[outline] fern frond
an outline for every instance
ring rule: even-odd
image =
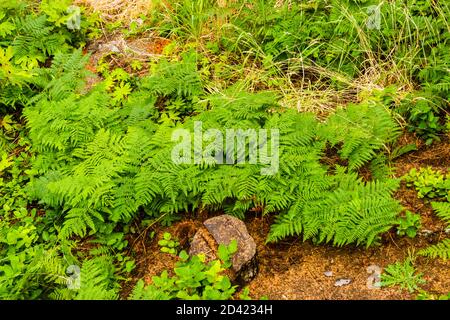
[[[431,202],[432,207],[436,213],[438,217],[445,221],[448,224],[450,224],[450,202]]]
[[[432,258],[440,258],[445,260],[450,259],[450,239],[446,239],[432,246],[428,247],[419,251],[418,254]]]

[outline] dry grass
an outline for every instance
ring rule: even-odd
[[[300,58],[291,58],[288,62],[288,70],[281,71],[281,67],[274,62],[272,66],[263,67],[254,61],[254,57],[259,57],[260,61],[267,58],[259,43],[249,34],[242,32],[239,37],[240,46],[248,49],[242,52],[242,60],[225,67],[229,74],[234,74],[229,81],[240,81],[243,85],[243,90],[253,91],[264,90],[272,90],[278,92],[283,106],[301,111],[311,111],[321,115],[328,114],[340,106],[344,106],[350,102],[359,102],[374,91],[378,91],[393,84],[397,87],[397,97],[401,98],[415,89],[406,65],[400,65],[393,59],[389,57],[382,61],[377,58],[376,53],[371,51],[368,31],[361,27],[346,7],[341,6],[343,17],[351,21],[357,31],[359,42],[366,55],[365,67],[362,73],[354,78],[337,71],[305,61]],[[142,14],[148,15],[151,11],[159,10],[165,7],[168,21],[174,1],[154,0],[75,0],[76,3],[84,4],[101,14],[101,17],[107,21],[121,21],[125,24],[137,19]],[[144,35],[135,40],[131,43],[121,38],[113,42],[120,42],[118,47],[124,56],[143,61],[160,57],[162,52],[153,49],[149,50],[148,45],[155,36]],[[216,24],[217,29],[212,30],[204,25],[197,35],[196,47],[208,57],[208,53],[203,46],[203,42],[209,39],[219,38],[217,33],[229,28],[239,32],[233,25],[225,24],[221,21]],[[230,84],[219,76],[212,79],[208,86],[210,91],[221,91]],[[217,7],[226,7],[237,0],[216,0]],[[275,7],[279,7],[286,3],[290,4],[289,0],[277,1]],[[186,34],[192,33],[187,24],[183,24],[180,28],[187,28]],[[341,83],[341,88],[330,85],[330,81]],[[222,62],[214,57],[210,57],[212,64]]]
[[[137,19],[142,15],[147,15],[153,8],[155,4],[155,0],[75,0],[75,4],[82,5],[92,8],[94,12],[99,12],[102,19],[113,22],[117,21],[121,21],[127,23]]]

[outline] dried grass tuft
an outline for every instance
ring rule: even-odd
[[[114,21],[120,21],[128,23],[139,18],[142,14],[147,15],[151,11],[154,6],[155,2],[154,0],[75,0],[75,4],[79,5],[83,5],[92,8],[95,12],[99,12],[102,19],[113,22]]]

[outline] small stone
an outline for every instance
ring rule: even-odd
[[[353,281],[350,279],[346,278],[342,278],[337,280],[336,281],[334,285],[334,286],[339,287],[347,285],[351,283]]]
[[[256,244],[254,240],[248,232],[244,222],[239,219],[229,215],[222,215],[208,219],[204,223],[205,228],[198,230],[193,239],[190,246],[189,255],[195,255],[202,253],[206,255],[207,261],[217,259],[217,249],[219,244],[227,245],[233,240],[237,240],[238,248],[232,259],[232,270],[235,274],[236,281],[247,282],[256,276],[257,271],[256,250]]]
[[[367,288],[372,289],[380,289],[381,287],[381,278],[382,268],[377,265],[373,264],[369,266],[368,266],[366,270],[370,274],[366,281]]]
[[[100,45],[99,49],[102,50],[109,52],[118,53],[120,53],[121,52],[119,48],[120,45],[118,41],[110,41],[110,42]]]
[[[433,234],[434,232],[432,230],[424,229],[419,231],[420,235],[427,237]]]
[[[327,271],[323,273],[325,274],[324,275],[327,277],[332,277],[333,273],[332,271]]]

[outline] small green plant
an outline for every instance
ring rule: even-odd
[[[420,291],[420,293],[416,296],[416,300],[450,300],[450,292],[447,294],[440,295],[432,294],[428,292],[424,291]]]
[[[397,233],[398,235],[402,236],[406,235],[411,238],[414,238],[417,234],[418,229],[420,229],[421,225],[420,215],[419,214],[415,214],[407,210],[405,216],[406,217],[400,218],[399,217],[398,222]]]
[[[173,254],[177,254],[177,249],[179,245],[179,241],[177,239],[173,239],[171,234],[167,232],[166,231],[163,235],[163,239],[161,239],[158,243],[158,244],[161,248],[160,247],[161,252]]]
[[[415,132],[424,139],[427,145],[431,145],[435,141],[440,141],[439,133],[444,129],[440,122],[439,111],[439,104],[435,102],[431,93],[427,93],[423,94],[415,94],[411,100],[407,100],[409,105],[409,132]]]
[[[129,298],[135,300],[170,300],[174,299],[191,300],[224,300],[231,299],[236,291],[237,286],[233,285],[227,275],[222,273],[232,265],[230,260],[237,249],[237,243],[234,239],[228,246],[219,245],[218,254],[219,259],[210,262],[206,262],[206,257],[202,254],[190,257],[184,250],[179,255],[180,260],[175,266],[173,270],[174,276],[170,278],[168,270],[163,271],[160,276],[156,276],[152,278],[153,282],[151,285],[145,286],[142,280],[138,282]],[[242,297],[247,298],[249,293],[244,290]]]
[[[433,170],[431,167],[425,167],[418,170],[414,167],[406,176],[405,174],[404,179],[408,187],[414,187],[418,192],[419,198],[442,198],[446,197],[450,201],[450,179],[446,178],[443,174],[438,171]]]
[[[121,68],[115,68],[112,72],[108,72],[105,79],[104,84],[106,88],[111,94],[112,98],[112,102],[116,105],[120,105],[124,103],[124,102],[128,96],[132,91],[132,79],[126,71]]]
[[[133,71],[139,71],[143,69],[143,67],[142,63],[138,60],[134,60],[130,63],[130,67],[131,67]]]
[[[387,266],[381,276],[381,286],[394,286],[398,285],[402,289],[406,289],[411,293],[418,289],[420,285],[425,283],[422,273],[416,273],[416,269],[413,265],[412,257],[408,257],[403,263],[397,262],[393,264]]]

